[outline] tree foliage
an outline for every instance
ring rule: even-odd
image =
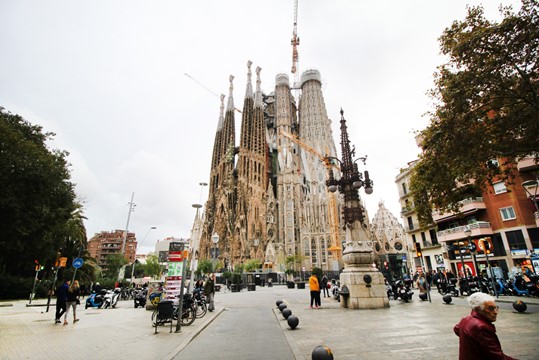
[[[160,278],[161,275],[164,270],[164,266],[159,263],[157,255],[150,255],[147,259],[146,264],[144,268],[145,275],[150,276],[154,278]]]
[[[108,279],[117,279],[119,274],[120,269],[127,263],[127,261],[124,256],[120,253],[116,253],[114,254],[110,254],[106,256],[105,261],[105,266],[104,277]]]
[[[430,92],[435,102],[434,109],[430,114],[430,125],[418,134],[423,152],[413,169],[411,187],[415,195],[416,207],[422,225],[431,223],[431,208],[458,212],[458,202],[470,192],[479,192],[495,180],[511,180],[512,169],[511,165],[515,160],[533,154],[538,160],[539,142],[539,64],[539,8],[537,0],[523,0],[521,8],[517,14],[509,7],[499,9],[503,18],[500,23],[487,20],[481,6],[468,8],[467,15],[463,21],[455,21],[450,27],[445,29],[439,40],[442,53],[448,56],[448,62],[440,66],[435,76],[435,88]]]
[[[0,106],[0,188],[0,249],[0,273],[15,274],[22,276],[33,275],[33,263],[35,258],[49,270],[56,258],[57,251],[61,250],[62,256],[72,256],[78,253],[79,243],[86,247],[86,238],[84,224],[76,217],[81,208],[77,202],[73,184],[70,179],[66,151],[50,150],[46,144],[55,134],[43,132],[41,126],[31,124],[18,115],[13,115]]]
[[[261,267],[262,263],[260,260],[256,259],[251,259],[244,263],[244,270],[247,272],[252,272]]]

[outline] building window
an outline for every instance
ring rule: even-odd
[[[425,232],[421,232],[422,243],[424,247],[430,246],[429,245],[427,242],[427,241],[426,237]]]
[[[505,208],[501,208],[500,211],[502,218],[503,221],[506,221],[516,219],[516,216],[513,207],[507,207]]]
[[[523,250],[527,249],[524,237],[521,230],[518,230],[514,231],[509,231],[505,233],[507,238],[510,249],[511,250]]]
[[[403,194],[405,195],[407,194],[407,190],[406,183],[403,182],[402,184]]]
[[[411,217],[407,217],[408,226],[409,230],[413,230],[414,228],[412,217],[410,216]]]
[[[436,232],[436,230],[434,229],[430,229],[429,232],[431,240],[433,245],[437,245],[438,243]]]
[[[312,264],[317,265],[317,250],[316,243],[314,239],[312,239],[311,244],[311,262]]]
[[[504,182],[501,182],[493,184],[493,187],[495,194],[499,194],[507,192],[507,189]]]

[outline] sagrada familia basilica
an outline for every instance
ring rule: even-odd
[[[287,74],[277,74],[273,92],[265,93],[261,90],[260,67],[255,70],[255,88],[253,89],[252,63],[248,62],[239,136],[236,140],[236,109],[233,95],[234,77],[230,76],[229,93],[225,103],[225,96],[221,95],[221,107],[216,129],[210,172],[209,193],[203,213],[197,212],[191,235],[191,246],[194,260],[217,258],[228,270],[251,259],[260,260],[265,271],[284,271],[285,259],[292,255],[301,262],[301,268],[309,271],[315,266],[325,270],[338,270],[343,267],[340,259],[344,234],[341,216],[342,199],[340,193],[332,194],[327,189],[326,182],[330,168],[336,165],[327,161],[328,157],[338,157],[322,91],[321,76],[317,70],[304,71],[299,82],[292,85]],[[376,250],[390,248],[396,237],[405,235],[383,230],[383,246],[378,245]],[[380,233],[381,224],[374,231]],[[297,102],[293,94],[297,94]]]

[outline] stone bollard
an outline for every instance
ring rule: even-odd
[[[282,311],[283,318],[288,319],[289,316],[292,315],[292,311],[289,309],[287,308]]]
[[[312,360],[333,360],[334,358],[332,352],[330,348],[324,345],[319,345],[313,349],[312,356]]]
[[[452,302],[452,298],[451,295],[444,295],[442,299],[443,299],[443,300],[446,304],[450,304]]]
[[[283,303],[281,303],[278,307],[281,312],[288,307],[287,306],[287,305]]]
[[[283,303],[283,301],[281,300],[277,300],[276,302],[276,306],[279,307],[279,305]]]
[[[297,327],[299,323],[299,318],[298,320],[297,316],[291,315],[287,317],[287,322],[291,329],[293,330]]]
[[[526,311],[527,307],[526,303],[521,300],[517,300],[513,302],[513,308],[519,312],[521,313]]]

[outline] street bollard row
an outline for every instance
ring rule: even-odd
[[[294,330],[299,324],[299,320],[297,316],[292,315],[292,310],[288,309],[286,304],[284,304],[282,300],[278,300],[277,299],[276,304],[284,318],[286,319],[289,326],[290,326],[291,330]]]

